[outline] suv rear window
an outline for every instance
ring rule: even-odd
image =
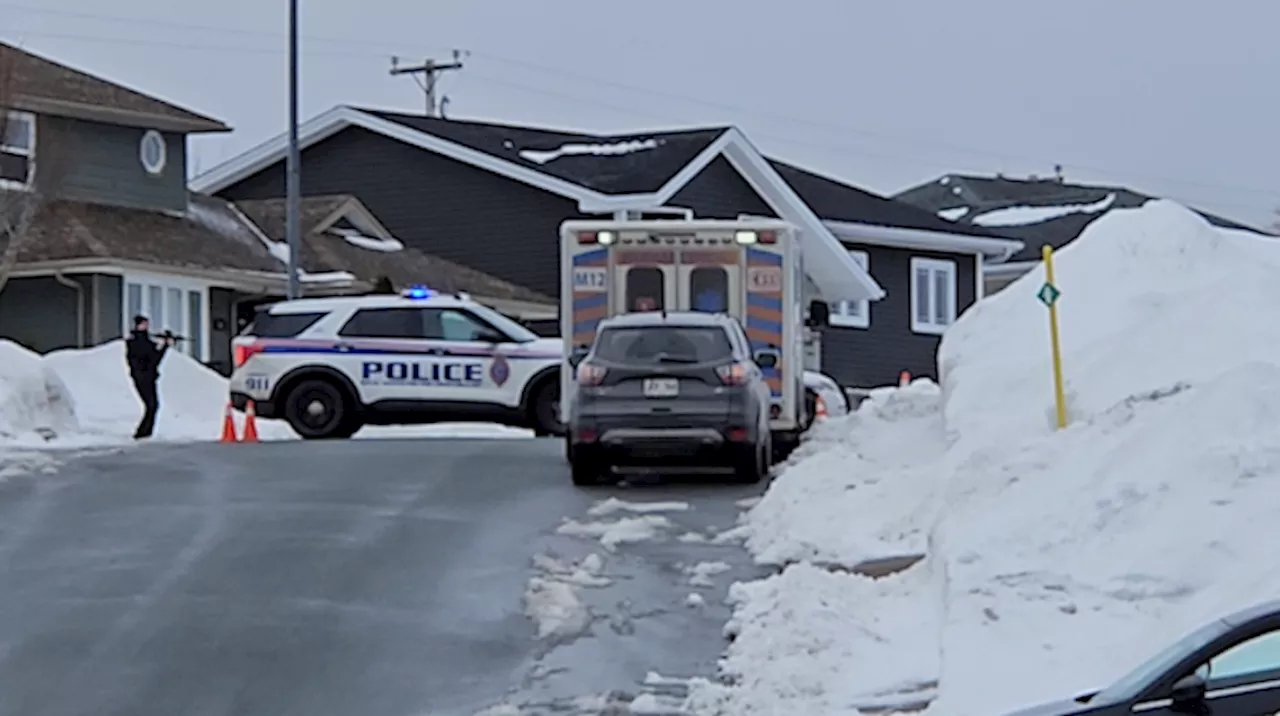
[[[594,352],[595,356],[604,361],[624,363],[655,363],[664,361],[703,362],[722,360],[733,356],[732,345],[723,328],[711,326],[647,326],[610,328],[603,330],[598,336]]]
[[[327,314],[323,312],[293,313],[272,314],[263,310],[256,314],[252,322],[240,334],[264,338],[293,338],[310,327]]]

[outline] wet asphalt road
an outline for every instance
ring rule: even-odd
[[[525,704],[528,713],[564,712],[571,699],[609,693],[636,694],[647,671],[682,677],[712,674],[723,643],[724,595],[732,580],[756,576],[739,546],[682,543],[677,534],[729,529],[740,509],[733,503],[764,488],[689,483],[580,490],[570,485],[560,443],[553,440],[438,440],[236,445],[152,446],[69,459],[55,471],[0,479],[0,716],[257,716],[467,716],[499,702]],[[581,636],[539,641],[521,602],[538,554],[576,561],[593,552],[603,557],[607,586],[578,590],[591,612],[591,624]],[[630,501],[686,501],[691,510],[664,514],[678,525],[653,541],[618,545],[612,552],[593,539],[556,533],[565,517],[586,522],[589,507],[610,496]],[[695,590],[681,567],[717,559],[735,566],[706,589]],[[690,608],[684,599],[701,590],[707,605]]]

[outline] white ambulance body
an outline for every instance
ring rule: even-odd
[[[770,219],[732,220],[571,220],[561,226],[561,316],[566,362],[562,367],[561,417],[567,421],[566,410],[575,385],[573,378],[576,361],[593,342],[598,323],[609,316],[644,310],[723,312],[740,319],[755,351],[774,351],[779,357],[777,368],[765,369],[766,380],[772,392],[771,427],[776,436],[796,438],[808,422],[804,397],[806,328],[802,299],[805,273],[796,229],[786,222]]]

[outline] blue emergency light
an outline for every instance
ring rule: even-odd
[[[415,286],[408,289],[404,292],[405,296],[412,299],[426,299],[433,296],[433,292],[425,286]]]

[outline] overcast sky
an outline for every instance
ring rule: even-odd
[[[1280,117],[1280,3],[1276,0],[771,0],[429,0],[302,0],[302,118],[342,103],[420,112],[424,96],[411,78],[389,76],[390,58],[448,60],[452,49],[466,50],[465,68],[442,79],[449,116],[612,133],[705,124],[739,125],[762,151],[882,193],[891,193],[949,172],[1047,174],[1060,162],[1070,180],[1115,182],[1258,225],[1267,224],[1279,199],[1277,121]],[[0,4],[3,40],[226,121],[235,133],[194,140],[196,168],[209,168],[286,129],[286,0],[114,0],[27,0]]]

